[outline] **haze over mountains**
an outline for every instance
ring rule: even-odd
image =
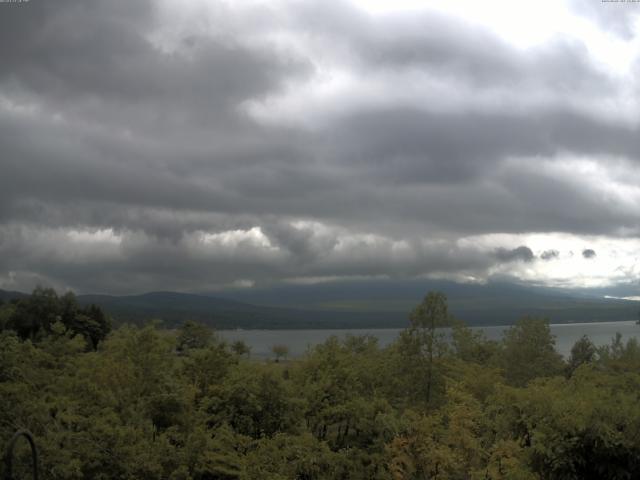
[[[525,315],[546,317],[553,323],[636,320],[640,306],[638,302],[616,298],[606,298],[598,291],[564,290],[497,282],[481,285],[429,280],[393,281],[373,281],[324,283],[309,285],[285,285],[263,288],[229,289],[212,295],[171,292],[153,292],[137,295],[120,296],[87,294],[77,297],[81,304],[97,303],[111,315],[116,323],[132,322],[137,323],[160,318],[165,326],[175,326],[186,320],[197,320],[218,329],[239,328],[279,329],[286,328],[386,328],[406,326],[409,312],[429,289],[447,293],[451,314],[471,325],[509,325]],[[0,298],[14,298],[26,294],[17,292],[0,291]]]

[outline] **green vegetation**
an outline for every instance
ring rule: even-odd
[[[272,353],[273,353],[275,357],[275,361],[279,363],[280,359],[284,359],[288,356],[289,352],[289,348],[285,345],[279,344],[272,346]]]
[[[108,334],[107,321],[96,309],[78,308],[70,295],[59,297],[53,291],[39,289],[29,298],[0,304],[0,441],[4,445],[16,429],[28,428],[35,434],[41,453],[42,479],[166,479],[170,480],[257,479],[483,479],[633,479],[640,469],[640,345],[633,339],[625,343],[618,335],[609,345],[598,349],[585,337],[576,343],[567,362],[556,353],[547,321],[526,317],[508,330],[501,341],[490,341],[449,316],[445,296],[431,293],[412,312],[408,328],[393,345],[380,349],[374,337],[331,338],[298,360],[257,362],[249,359],[247,345],[228,345],[194,321],[186,323],[177,334],[154,327],[123,326]],[[441,326],[451,326],[451,337],[445,338]]]
[[[80,307],[74,294],[70,291],[59,298],[54,289],[37,287],[30,296],[13,300],[5,304],[0,304],[0,328],[13,330],[23,340],[30,339],[33,343],[53,334],[82,335],[87,341],[87,346],[93,350],[97,349],[99,344],[111,330],[111,322],[99,306],[92,304],[84,307]]]

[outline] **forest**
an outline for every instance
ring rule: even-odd
[[[40,453],[40,478],[47,480],[96,479],[245,480],[254,479],[436,479],[440,480],[631,479],[640,476],[640,346],[634,338],[624,342],[619,335],[607,346],[597,347],[585,336],[577,342],[566,359],[556,352],[547,319],[521,318],[497,341],[491,341],[450,316],[445,295],[431,291],[409,315],[406,328],[392,345],[381,348],[373,337],[332,338],[298,358],[253,359],[246,344],[226,344],[212,330],[190,321],[176,331],[153,324],[112,328],[108,317],[97,306],[79,307],[72,293],[59,296],[51,289],[36,289],[30,297],[0,304],[0,445],[4,446],[15,431],[24,427],[33,433]]]

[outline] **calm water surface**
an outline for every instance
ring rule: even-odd
[[[228,341],[244,340],[251,348],[252,357],[263,358],[273,356],[271,352],[272,347],[277,344],[286,345],[290,351],[290,356],[299,356],[304,354],[308,348],[323,342],[331,336],[342,338],[348,335],[371,335],[377,337],[381,346],[385,346],[394,341],[402,329],[323,329],[321,330],[227,330],[219,331],[220,335]],[[585,323],[565,324],[554,324],[550,326],[552,333],[556,338],[556,349],[563,355],[568,355],[572,346],[581,336],[586,335],[598,346],[608,344],[617,332],[621,333],[624,341],[632,337],[640,337],[640,326],[633,321],[616,322]],[[499,340],[502,336],[503,331],[509,326],[490,326],[488,327],[474,327],[473,330],[483,330],[488,339]]]

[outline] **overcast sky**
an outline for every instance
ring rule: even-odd
[[[0,3],[0,289],[30,290],[37,282],[80,292],[133,293],[152,290],[211,291],[225,287],[341,279],[429,277],[481,282],[496,277],[554,286],[592,287],[636,283],[640,269],[640,3],[588,1],[334,0],[205,1],[33,0],[25,3]]]

